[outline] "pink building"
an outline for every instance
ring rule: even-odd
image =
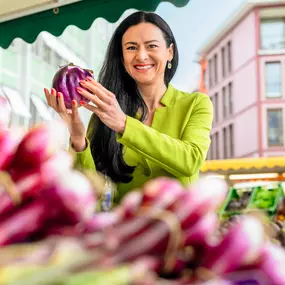
[[[215,115],[212,133],[212,143],[207,159],[223,159],[235,157],[240,158],[244,157],[281,156],[285,155],[284,137],[285,115],[285,75],[285,54],[285,0],[268,1],[256,0],[241,6],[237,13],[200,49],[201,62],[207,63],[200,88],[205,88],[213,101]]]

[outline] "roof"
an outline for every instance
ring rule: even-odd
[[[285,0],[245,0],[227,19],[208,39],[198,50],[198,54],[202,57],[208,53],[212,48],[218,42],[231,30],[235,27],[240,20],[256,7],[273,5],[280,4],[285,4]]]

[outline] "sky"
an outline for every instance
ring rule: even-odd
[[[179,65],[175,76],[172,81],[172,84],[177,88],[184,91],[193,91],[198,86],[199,78],[199,64],[196,63],[197,59],[197,52],[201,47],[209,38],[212,34],[216,32],[221,26],[243,2],[248,0],[190,0],[186,6],[179,8],[168,2],[164,2],[159,5],[156,11],[170,26],[173,32],[177,42],[180,59]]]

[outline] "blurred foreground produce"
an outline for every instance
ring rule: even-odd
[[[274,242],[278,234],[277,224],[254,208],[252,212],[239,216],[232,215],[230,219],[220,224],[218,212],[228,193],[228,187],[223,180],[215,178],[204,178],[197,183],[185,188],[178,181],[168,178],[158,178],[147,183],[140,189],[135,190],[124,197],[120,205],[107,212],[95,212],[104,188],[104,179],[97,174],[83,173],[73,169],[72,155],[61,148],[51,137],[50,130],[45,124],[31,130],[19,141],[12,140],[11,131],[0,129],[1,166],[0,181],[0,285],[91,285],[104,284],[123,285],[132,284],[136,285],[169,284],[175,285],[198,284],[266,284],[285,285],[285,250]],[[259,194],[265,202],[260,207],[272,205],[273,198],[269,194]],[[277,216],[282,219],[283,208],[280,203]],[[236,208],[232,202],[231,207]]]

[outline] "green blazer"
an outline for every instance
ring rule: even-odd
[[[151,127],[147,126],[138,120],[128,116],[127,118],[125,131],[122,135],[118,134],[117,139],[124,147],[124,159],[127,164],[131,166],[136,166],[133,176],[133,180],[128,184],[120,183],[117,184],[118,196],[118,201],[128,192],[143,185],[147,181],[156,177],[165,176],[179,179],[185,186],[197,180],[199,174],[199,170],[205,160],[210,144],[210,134],[213,116],[213,109],[211,101],[207,95],[196,92],[191,94],[177,90],[170,83],[168,89],[160,101],[165,107],[156,109]],[[76,167],[88,169],[96,169],[92,156],[88,140],[93,130],[96,118],[94,113],[90,120],[87,132],[88,147],[82,152],[76,153]]]

